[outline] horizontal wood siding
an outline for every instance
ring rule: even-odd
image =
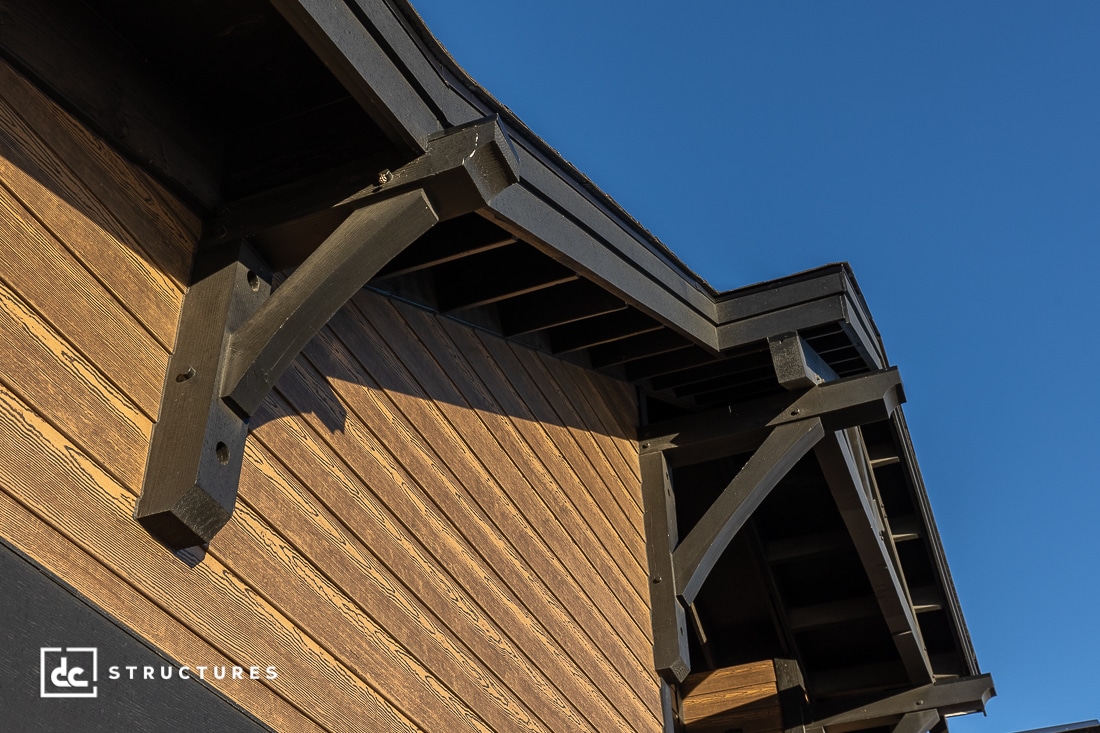
[[[9,68],[0,64],[0,507],[0,534],[181,664],[278,666],[276,680],[209,680],[214,687],[273,728],[289,731],[623,731],[659,729],[659,684],[653,675],[636,446],[634,394],[624,385],[367,291],[359,295],[312,341],[253,419],[235,516],[203,556],[174,557],[131,520],[200,223],[171,195],[76,123]]]

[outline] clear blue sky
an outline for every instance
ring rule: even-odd
[[[840,260],[850,261],[907,389],[909,423],[979,660],[998,685],[988,715],[953,719],[955,733],[1003,733],[1100,717],[1100,626],[1097,622],[1097,520],[1100,516],[1097,329],[1100,252],[1100,2],[697,2],[413,0],[432,30],[469,73],[719,289],[731,288]]]

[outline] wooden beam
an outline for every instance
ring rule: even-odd
[[[319,210],[326,220],[324,241],[306,247],[301,265],[269,299],[270,288],[260,273],[271,268],[243,237],[227,243],[223,231],[198,249],[195,266],[197,281],[185,296],[176,348],[171,358],[135,518],[172,550],[207,543],[229,519],[234,507],[249,419],[278,378],[317,331],[390,260],[440,220],[442,208],[451,218],[471,213],[516,180],[514,154],[494,118],[433,137],[423,157],[345,200],[333,200],[330,194],[292,186],[271,197],[261,197],[221,218],[221,226],[239,232],[268,232],[268,225],[289,223],[289,233],[299,232]],[[306,201],[283,198],[293,193]]]
[[[770,364],[766,363],[755,367],[740,369],[727,374],[674,387],[672,392],[680,397],[695,397],[701,399],[705,399],[709,396],[720,392],[747,388],[751,385],[759,385],[767,392],[772,392],[775,384],[775,376]]]
[[[774,427],[820,416],[826,430],[832,431],[888,418],[904,398],[900,377],[895,367],[885,370],[831,382],[797,393],[783,394],[643,427],[639,432],[641,453],[670,450],[669,460],[679,464],[685,462],[677,454],[689,448],[693,450],[686,460],[701,460],[748,452],[756,448]]]
[[[660,695],[662,711],[661,729],[661,733],[677,733],[678,729],[679,711],[678,694],[675,688],[666,681],[662,679],[660,683]]]
[[[791,391],[806,389],[828,381],[835,381],[838,377],[830,366],[794,331],[768,338],[770,354],[779,385]]]
[[[679,331],[691,342],[717,354],[712,299],[680,271],[665,260],[628,225],[609,217],[607,209],[577,201],[578,191],[562,179],[562,174],[536,171],[542,164],[525,155],[521,172],[525,185],[511,187],[496,198],[489,207],[507,230],[524,233],[521,237],[588,279],[601,285],[614,295]],[[558,192],[568,201],[577,205],[576,209],[563,206],[563,199],[552,198]],[[554,193],[538,187],[542,183],[555,187]],[[590,219],[593,226],[580,222],[579,218]],[[536,181],[531,177],[545,174],[549,175]]]
[[[567,268],[547,258],[539,252],[521,242],[508,247],[472,257],[466,260],[442,266],[434,272],[436,291],[436,306],[440,312],[447,313],[503,301],[577,280],[578,276]]]
[[[874,596],[866,596],[801,607],[789,608],[787,612],[792,631],[798,633],[840,623],[877,616],[879,612],[879,604]]]
[[[235,330],[229,342],[222,389],[224,398],[244,417],[251,416],[281,375],[309,341],[353,295],[361,289],[379,269],[436,223],[438,219],[422,190],[417,190],[355,210],[252,316]]]
[[[707,670],[712,670],[718,668],[714,654],[714,647],[703,623],[697,604],[691,603],[687,609],[687,614],[696,633],[697,640],[701,649],[705,664]]]
[[[944,600],[938,588],[934,585],[926,585],[910,589],[910,596],[914,613],[919,614],[942,610],[945,606]]]
[[[716,355],[696,346],[690,345],[675,351],[649,357],[631,362],[625,365],[624,370],[626,379],[630,381],[639,381],[676,372],[701,365],[715,363]]]
[[[908,675],[900,660],[895,660],[820,670],[816,670],[811,674],[810,688],[816,700],[821,701],[836,697],[850,700],[853,695],[863,696],[881,694],[887,691],[903,688],[908,684]],[[822,701],[821,705],[828,704]]]
[[[819,267],[814,270],[762,283],[753,284],[721,295],[717,303],[718,322],[732,322],[767,313],[776,311],[837,294],[843,294],[848,286],[844,271],[846,265],[837,263]]]
[[[931,682],[934,677],[919,625],[910,603],[900,565],[887,546],[883,536],[884,523],[879,510],[872,502],[874,497],[873,476],[860,441],[856,450],[852,440],[859,440],[857,429],[847,433],[838,431],[828,434],[814,449],[831,492],[858,553],[896,647],[911,680],[915,685]]]
[[[891,733],[929,733],[936,724],[940,722],[941,717],[938,711],[934,710],[923,710],[925,711],[914,712],[906,714],[902,718],[893,728]]]
[[[550,289],[522,296],[509,303],[506,309],[502,308],[500,314],[503,335],[508,337],[535,332],[599,316],[624,310],[628,307],[623,301],[586,280],[576,280]]]
[[[897,517],[890,518],[890,526],[893,540],[896,542],[902,542],[922,539],[925,535],[923,523],[918,515],[905,515]]]
[[[809,700],[800,664],[796,659],[773,659],[776,678],[776,685],[782,716],[784,733],[803,733],[805,723],[809,716]]]
[[[549,333],[552,350],[555,354],[568,353],[663,329],[665,327],[649,316],[633,309],[629,309],[553,328]]]
[[[738,375],[763,369],[769,369],[771,362],[769,349],[758,349],[729,356],[721,361],[708,360],[700,365],[693,365],[678,371],[652,377],[650,387],[657,391],[686,387],[690,385],[717,379],[724,379],[736,382]]]
[[[357,167],[317,176],[230,203],[221,208],[217,217],[207,222],[205,247],[244,236],[250,236],[275,269],[285,269],[297,265],[312,252],[311,242],[319,242],[344,219],[349,211],[379,200],[422,189],[442,222],[484,207],[503,190],[518,181],[518,162],[510,142],[494,116],[438,134],[428,141],[425,153],[394,171]]]
[[[852,546],[847,532],[839,530],[834,532],[826,532],[808,535],[803,535],[781,540],[775,540],[767,542],[764,548],[764,555],[767,562],[774,565],[795,561],[826,554],[834,554],[849,550]]]
[[[209,105],[194,105],[174,93],[174,89],[153,71],[150,64],[95,12],[80,0],[6,0],[2,6],[3,19],[0,23],[0,43],[5,57],[13,60],[67,109],[90,123],[91,128],[124,151],[132,159],[140,162],[206,208],[217,204],[221,179],[222,134],[214,124]],[[0,72],[0,86],[18,83],[6,78],[11,71]]]
[[[733,538],[772,489],[825,433],[820,420],[812,419],[777,427],[766,439],[695,526],[674,551],[673,562],[676,575],[676,592],[685,604],[693,603],[704,581]]]
[[[983,711],[987,702],[996,694],[991,676],[987,674],[979,676],[939,681],[886,696],[874,701],[814,721],[813,726],[825,728],[830,733],[840,733],[885,725],[892,725],[908,714],[935,710],[941,716]]]
[[[176,342],[165,379],[158,419],[153,431],[141,493],[133,515],[153,536],[174,550],[207,543],[232,516],[248,430],[247,424],[221,398],[221,371],[232,328],[259,308],[271,290],[267,282],[257,275],[264,272],[263,262],[242,239],[235,247],[225,246],[199,254],[195,262],[195,280],[184,297]]]
[[[805,330],[831,324],[844,322],[848,315],[846,295],[840,293],[816,300],[800,303],[776,310],[729,322],[721,323],[716,327],[719,349],[726,351],[757,342],[762,342],[779,333]]]
[[[662,453],[652,453],[640,459],[641,480],[644,508],[644,521],[650,582],[651,615],[654,643],[654,659],[655,669],[665,682],[674,685],[684,680],[690,670],[690,658],[685,609],[676,598],[672,560],[672,550],[678,542],[675,497],[668,468]]]
[[[683,720],[687,731],[703,733],[722,733],[735,729],[756,733],[782,730],[783,714],[773,660],[768,659],[691,675],[682,686],[683,702],[682,706]]]
[[[375,277],[375,281],[419,271],[513,244],[516,239],[502,232],[494,225],[475,215],[450,220],[435,227],[412,246],[394,257]]]
[[[202,250],[196,259],[196,281],[185,296],[176,345],[166,376],[158,422],[154,431],[141,492],[133,517],[168,547],[179,549],[209,542],[229,519],[234,507],[250,417],[302,348],[390,257],[438,221],[423,192],[415,191],[356,210],[273,295],[264,276],[264,261],[245,243]]]
[[[678,350],[690,345],[686,338],[671,329],[664,329],[659,331],[636,336],[594,347],[588,351],[592,367],[596,369],[604,369],[651,356]]]
[[[728,383],[718,388],[696,391],[690,394],[683,394],[682,399],[692,399],[696,406],[713,408],[734,403],[739,403],[754,399],[758,399],[773,394],[776,385],[774,376],[769,368],[766,373],[756,375],[754,379],[747,378],[743,381],[738,380],[732,384]]]

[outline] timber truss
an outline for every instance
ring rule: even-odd
[[[882,509],[872,465],[860,426],[891,421],[905,396],[897,368],[888,368],[841,379],[796,332],[768,338],[772,366],[784,393],[649,425],[640,430],[640,457],[651,590],[655,668],[670,687],[682,682],[692,670],[688,624],[699,622],[693,604],[720,558],[770,493],[803,458],[813,452],[873,590],[878,611],[884,619],[911,688],[908,692],[882,691],[871,703],[816,719],[806,711],[798,713],[798,728],[835,733],[890,724],[899,733],[927,733],[948,714],[982,709],[994,690],[990,677],[948,678],[934,673],[890,528]],[[680,531],[671,469],[749,453],[749,458],[686,535]]]
[[[395,257],[440,221],[485,207],[502,190],[518,180],[516,155],[495,117],[448,131],[430,140],[426,152],[398,170],[371,171],[374,180],[363,186],[361,174],[297,184],[225,208],[196,255],[192,285],[184,299],[176,347],[169,364],[135,519],[173,550],[207,543],[232,517],[251,415],[306,344],[354,294]],[[297,268],[275,292],[269,285],[273,261],[278,269]]]

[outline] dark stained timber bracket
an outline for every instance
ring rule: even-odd
[[[695,526],[673,552],[676,594],[686,606],[693,603],[706,578],[729,544],[769,493],[790,470],[825,434],[820,419],[816,418],[782,425],[774,429]]]
[[[807,357],[813,356],[799,337],[792,335],[773,340],[773,357],[793,374],[790,385],[810,383],[808,388],[764,400],[647,426],[640,431],[640,460],[650,580],[655,669],[668,683],[682,682],[691,669],[684,617],[717,561],[760,504],[791,469],[824,438],[836,431],[887,418],[905,398],[896,368],[840,380],[826,368],[808,369]],[[677,525],[674,492],[669,467],[683,450],[691,454],[687,463],[704,461],[750,450],[754,453],[692,529],[682,540]],[[833,381],[818,381],[826,373]]]
[[[166,375],[158,421],[153,432],[143,485],[133,516],[155,537],[173,550],[208,543],[231,517],[235,504],[250,416],[308,342],[356,292],[397,255],[443,218],[458,216],[486,206],[502,189],[517,181],[514,152],[494,119],[459,128],[429,142],[428,152],[367,191],[338,201],[298,200],[279,209],[273,202],[252,209],[255,219],[237,218],[237,238],[202,243],[195,259],[193,283],[184,299],[175,349]],[[302,226],[320,213],[332,221],[319,244],[310,246],[295,270],[275,292],[270,289],[269,257],[262,240],[272,229],[316,231],[315,224]],[[310,190],[301,190],[299,196],[309,200]]]
[[[517,154],[495,115],[438,134],[429,140],[426,153],[395,170],[359,167],[313,177],[222,206],[217,218],[207,223],[205,246],[212,246],[244,236],[250,237],[277,270],[296,266],[312,251],[314,244],[336,228],[351,210],[414,190],[423,190],[441,220],[447,220],[487,206],[501,191],[519,180]]]
[[[263,262],[243,239],[228,246],[202,254],[195,263],[195,281],[185,297],[174,354],[169,362],[158,419],[153,432],[142,490],[133,516],[166,546],[177,549],[205,543],[231,518],[248,426],[220,397],[221,369],[231,333],[260,307],[270,293]]]
[[[885,529],[876,496],[875,479],[860,432],[856,429],[831,433],[815,446],[815,452],[828,485],[865,569],[890,632],[911,681],[920,685],[934,681],[934,675],[921,630],[907,592],[902,566],[895,553],[887,543],[888,534]]]
[[[796,331],[768,338],[769,348],[779,384],[786,389],[793,390],[807,388],[829,381],[835,381],[838,377],[831,368],[802,338]]]
[[[672,553],[678,542],[675,499],[668,467],[662,453],[653,453],[640,458],[644,507],[644,517],[651,588],[651,618],[654,634],[654,655],[655,669],[667,683],[676,684],[686,678],[690,670],[690,657],[687,631],[685,607],[678,602],[674,589],[675,575],[672,560]]]
[[[844,733],[889,725],[895,733],[925,733],[938,723],[939,719],[952,715],[983,711],[987,703],[996,693],[992,677],[986,674],[978,676],[943,680],[887,695],[879,699],[817,719],[806,727],[807,733]]]

